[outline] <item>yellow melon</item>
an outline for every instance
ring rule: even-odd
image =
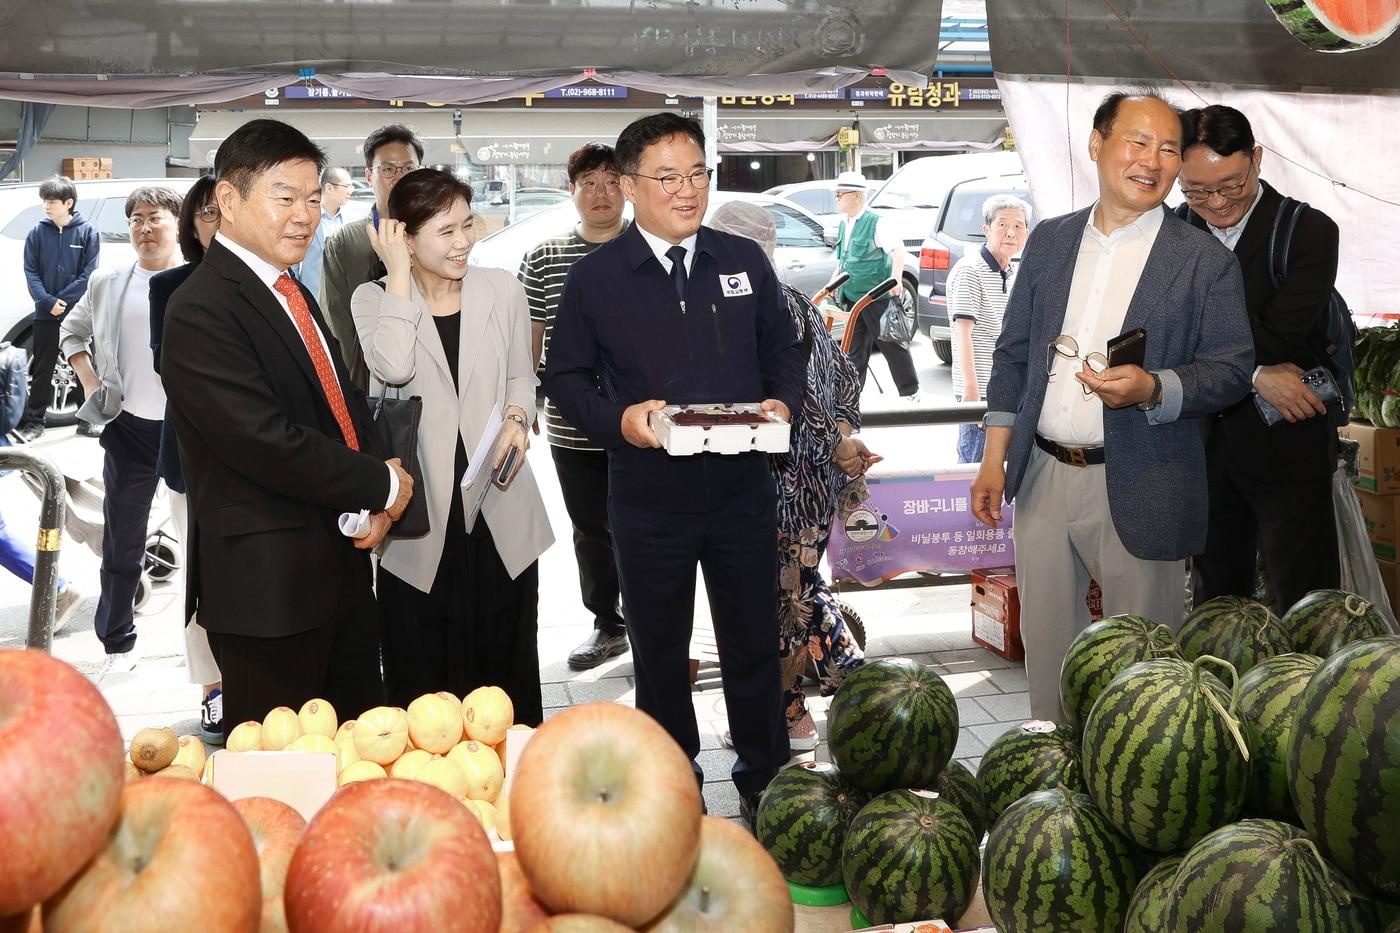
[[[467,796],[468,789],[467,778],[459,766],[449,758],[434,756],[418,771],[417,780],[437,787],[456,797]]]
[[[510,820],[509,795],[502,793],[495,805],[495,826],[498,836],[503,840],[508,841],[512,839]]]
[[[179,764],[172,764],[150,776],[197,781],[199,781],[199,774],[185,765]]]
[[[412,749],[406,751],[389,767],[388,771],[392,777],[410,780],[417,780],[423,768],[434,756],[430,753],[421,749]]]
[[[492,804],[486,801],[473,799],[471,802],[477,810],[479,820],[488,833],[493,829],[498,829],[497,822],[497,810]]]
[[[449,751],[447,758],[457,764],[467,779],[466,795],[474,800],[493,800],[499,795],[504,779],[504,770],[496,753],[490,746],[469,740],[458,744]]]
[[[273,751],[280,751],[302,735],[302,728],[296,712],[289,707],[281,706],[269,712],[262,722],[262,750]]]
[[[209,756],[206,760],[201,776],[201,782],[211,787],[214,782],[214,760],[213,756]]]
[[[258,750],[262,749],[261,724],[256,721],[247,721],[236,726],[228,735],[225,746],[226,750],[236,752]]]
[[[415,747],[439,755],[444,754],[462,739],[463,724],[458,706],[435,694],[427,694],[414,699],[407,711],[410,738]]]
[[[355,748],[353,736],[347,735],[335,742],[337,757],[337,770],[342,771],[350,765],[361,760]]]
[[[357,721],[352,719],[340,724],[340,725],[333,738],[337,741],[352,735],[356,722]]]
[[[356,752],[361,759],[385,766],[392,764],[406,749],[408,740],[407,722],[401,711],[387,707],[378,707],[365,712],[357,721],[352,734]]]
[[[513,723],[514,712],[511,700],[503,689],[493,686],[479,687],[467,695],[462,704],[462,717],[466,738],[494,746],[503,740],[506,732]]]
[[[304,703],[297,715],[304,735],[319,735],[333,738],[337,733],[338,723],[336,713],[332,705],[324,699],[312,699]]]
[[[454,694],[448,691],[438,691],[435,695],[440,697],[450,702],[456,707],[460,708],[461,703],[461,699]]]
[[[328,753],[338,756],[338,750],[335,742],[324,734],[305,734],[283,748],[284,751],[295,752]]]
[[[337,785],[341,786],[356,782],[388,777],[383,767],[371,761],[361,760],[355,762],[338,774]]]
[[[195,736],[185,735],[179,737],[178,742],[179,747],[172,764],[179,764],[187,767],[197,774],[203,771],[207,757],[205,748],[201,740]]]

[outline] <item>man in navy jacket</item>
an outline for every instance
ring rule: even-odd
[[[24,253],[24,266],[28,289],[35,303],[31,352],[33,357],[30,392],[26,410],[17,430],[20,437],[28,442],[42,434],[45,426],[45,414],[52,397],[52,378],[58,354],[60,325],[66,313],[85,293],[89,277],[97,269],[100,243],[98,234],[76,209],[76,192],[73,182],[65,176],[57,176],[42,183],[39,190],[45,216],[27,235]]]
[[[635,224],[573,265],[560,301],[546,373],[546,391],[569,421],[610,452],[609,510],[636,670],[638,708],[658,719],[694,762],[700,747],[687,670],[697,562],[706,578],[737,762],[732,770],[745,815],[751,818],[758,796],[789,757],[777,654],[776,492],[763,454],[670,456],[660,447],[648,421],[649,413],[670,404],[762,401],[763,407],[789,420],[798,414],[805,385],[805,362],[772,266],[754,242],[703,227],[711,170],[704,165],[704,136],[696,121],[666,113],[641,118],[622,131],[615,149],[625,195],[635,206]]]

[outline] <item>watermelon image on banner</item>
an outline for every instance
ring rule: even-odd
[[[1267,0],[1274,15],[1289,33],[1311,49],[1323,52],[1346,52],[1371,47],[1387,39],[1400,24],[1400,0]]]

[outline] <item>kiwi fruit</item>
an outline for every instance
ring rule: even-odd
[[[173,762],[179,750],[178,737],[174,731],[165,727],[160,728],[143,728],[133,738],[130,748],[130,760],[139,769],[149,774],[162,770]]]

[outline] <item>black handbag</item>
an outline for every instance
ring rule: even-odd
[[[382,447],[389,457],[397,457],[414,482],[414,493],[400,519],[391,526],[389,538],[419,538],[429,533],[430,525],[418,448],[418,435],[422,412],[422,400],[420,396],[402,397],[399,389],[394,390],[400,395],[391,398],[387,396],[388,386],[383,386],[379,395],[371,400],[371,411]]]
[[[879,339],[888,342],[895,342],[907,350],[914,339],[917,325],[915,304],[912,300],[906,304],[904,298],[908,291],[907,285],[899,295],[889,299],[881,318]]]

